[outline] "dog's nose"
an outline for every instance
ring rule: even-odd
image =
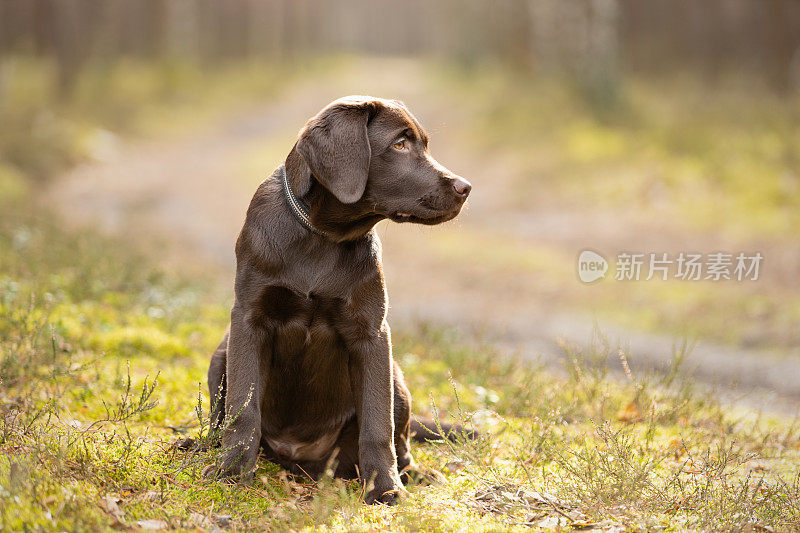
[[[466,198],[470,193],[471,189],[471,185],[468,181],[464,179],[459,177],[453,181],[453,187],[456,193],[460,196]]]

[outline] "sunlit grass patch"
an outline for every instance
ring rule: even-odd
[[[797,526],[798,469],[789,457],[797,458],[797,433],[782,423],[732,416],[711,398],[702,396],[682,376],[679,365],[665,376],[640,376],[634,372],[623,383],[609,377],[605,368],[592,361],[605,360],[608,348],[601,343],[584,354],[567,350],[564,355],[567,377],[536,369],[523,362],[506,362],[505,370],[493,375],[498,357],[489,347],[474,348],[455,360],[452,354],[453,338],[444,343],[437,332],[425,345],[430,357],[444,357],[448,362],[460,403],[441,395],[436,400],[451,413],[468,413],[474,418],[486,409],[495,423],[481,426],[489,429],[483,441],[436,449],[466,473],[469,487],[508,487],[496,490],[515,492],[510,486],[551,493],[581,512],[563,525],[574,526],[581,520],[596,522],[612,520],[630,527],[738,529],[749,523],[780,524],[787,531]],[[520,500],[512,523],[530,522],[530,509]],[[406,375],[420,375],[415,368]]]
[[[2,282],[0,304],[0,527],[13,531],[26,529],[95,531],[119,528],[234,529],[426,530],[633,529],[698,529],[711,531],[771,528],[777,531],[795,531],[800,520],[798,475],[800,432],[790,421],[728,410],[682,375],[679,355],[671,372],[645,376],[637,373],[636,354],[619,354],[601,338],[584,351],[563,347],[563,373],[503,355],[488,344],[468,342],[449,331],[426,327],[394,332],[394,350],[412,393],[415,413],[462,422],[482,432],[477,440],[413,446],[418,463],[445,473],[445,485],[411,487],[411,495],[397,507],[365,506],[359,483],[325,478],[315,481],[289,475],[278,467],[261,460],[252,482],[229,484],[203,478],[202,469],[214,463],[218,448],[179,451],[173,444],[182,435],[208,440],[208,403],[205,381],[208,360],[227,323],[227,305],[212,301],[199,280],[187,281],[160,269],[148,254],[128,244],[86,233],[73,234],[42,218],[19,218],[10,207],[0,219]],[[609,376],[608,357],[616,357],[628,372],[622,379]],[[497,268],[513,268],[514,256],[508,254]]]

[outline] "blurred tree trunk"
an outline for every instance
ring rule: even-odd
[[[590,92],[604,104],[613,104],[619,98],[619,8],[617,0],[592,0],[589,4],[589,20],[587,45],[584,53],[582,70],[587,76]]]
[[[168,9],[167,0],[149,0],[145,2],[138,0],[143,3],[146,10],[146,24],[147,30],[145,36],[145,47],[147,54],[150,58],[158,58],[164,55],[166,48],[167,37]]]
[[[525,69],[569,73],[597,99],[615,99],[621,64],[651,73],[690,69],[711,80],[732,72],[758,77],[776,89],[789,90],[800,77],[800,0],[481,0],[413,0],[401,11],[389,0],[344,0],[338,4],[321,0],[0,0],[0,54],[27,52],[52,58],[57,66],[57,89],[62,96],[68,94],[85,62],[93,61],[113,62],[128,55],[155,59],[176,54],[199,60],[205,65],[254,56],[276,58],[355,51],[365,53],[437,54],[464,64],[490,59]]]
[[[55,35],[56,31],[55,22],[55,6],[53,0],[35,0],[32,2],[33,10],[32,16],[33,44],[35,53],[39,55],[44,55],[51,52],[55,47]]]
[[[769,32],[766,50],[773,52],[767,54],[767,63],[769,67],[772,85],[783,92],[787,92],[793,89],[793,61],[800,47],[800,11],[797,5],[790,5],[780,0],[765,0],[767,9]]]
[[[57,95],[63,99],[70,95],[80,72],[82,66],[86,59],[86,37],[80,30],[81,3],[76,0],[47,0],[48,7],[46,11],[52,18],[53,35],[57,68]]]
[[[571,74],[588,93],[591,98],[603,103],[612,103],[617,97],[619,82],[620,17],[618,0],[529,0],[528,5],[530,62],[541,70],[552,72],[561,71]]]
[[[539,70],[551,71],[558,62],[559,52],[557,48],[558,38],[558,18],[559,0],[529,0],[527,5],[530,29],[529,34],[529,64]]]

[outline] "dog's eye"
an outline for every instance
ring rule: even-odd
[[[397,150],[400,151],[404,150],[406,147],[406,139],[402,138],[395,141],[392,145],[392,147]]]

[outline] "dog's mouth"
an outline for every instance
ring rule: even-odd
[[[399,211],[389,214],[388,218],[393,221],[399,223],[415,223],[429,225],[433,225],[449,221],[459,214],[461,205],[457,208],[443,213],[433,213],[429,215],[418,215],[406,212]]]

